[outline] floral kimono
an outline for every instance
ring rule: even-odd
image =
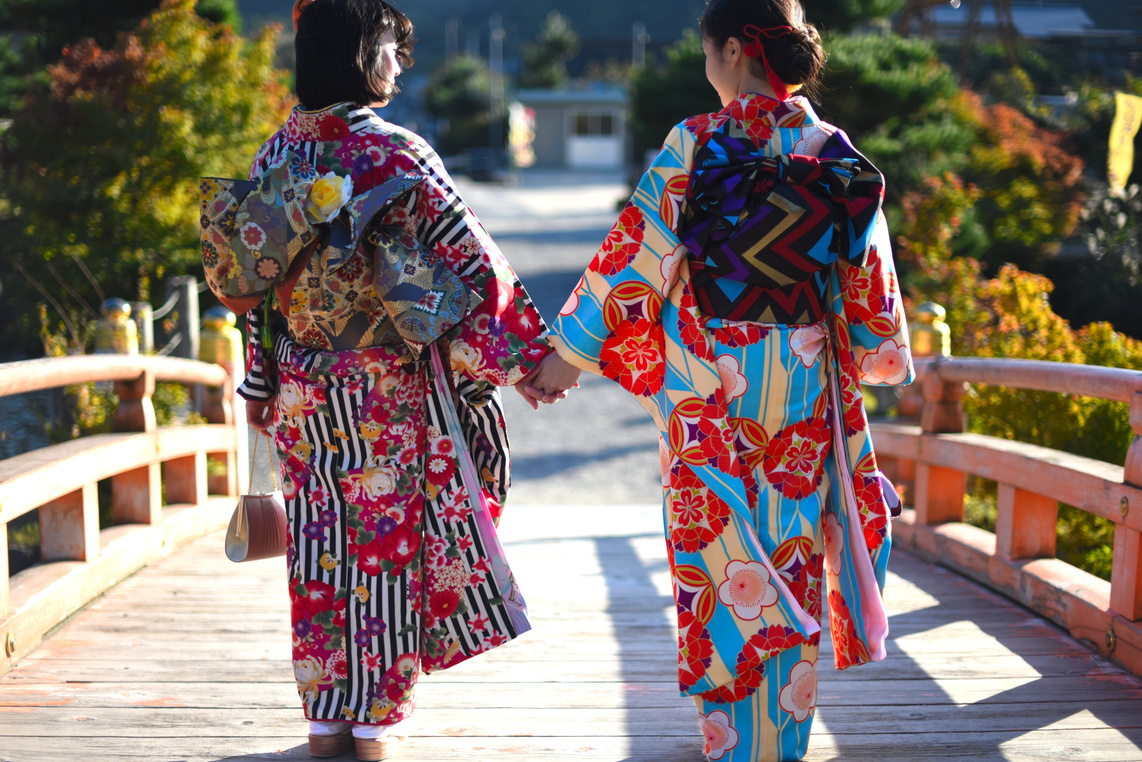
[[[498,389],[524,379],[548,350],[543,321],[505,259],[458,194],[437,156],[420,137],[380,119],[372,110],[344,104],[319,112],[296,111],[259,153],[247,181],[203,181],[203,248],[208,281],[223,301],[251,314],[245,397],[277,400],[276,438],[290,530],[288,562],[295,673],[306,716],[312,720],[392,725],[411,715],[417,674],[449,667],[509,641],[529,628],[525,608],[497,540],[495,524],[508,487],[507,441]]]
[[[888,501],[872,448],[859,384],[904,384],[913,378],[905,320],[882,212],[883,178],[838,129],[819,120],[803,97],[782,102],[748,93],[719,113],[697,116],[676,127],[556,321],[551,342],[567,362],[618,381],[651,413],[660,430],[667,539],[678,615],[680,690],[696,699],[709,760],[796,760],[804,756],[816,701],[819,622],[827,602],[838,669],[883,658],[887,623],[881,599],[890,544]]]

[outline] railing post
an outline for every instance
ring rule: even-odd
[[[10,590],[8,556],[8,548],[7,523],[0,523],[0,618],[7,616],[9,612]],[[4,636],[4,632],[0,632],[0,637]]]
[[[1058,503],[1050,498],[1022,490],[1000,482],[998,486],[998,497],[996,531],[996,554],[1012,560],[1036,558],[1051,558],[1055,556],[1057,536]]]
[[[97,485],[91,482],[79,490],[39,507],[39,516],[42,557],[44,561],[72,560],[89,562],[95,560],[100,553],[99,520]]]
[[[963,508],[966,479],[964,471],[917,463],[915,470],[915,520],[917,525],[930,525],[948,522],[962,522],[964,517]],[[939,359],[928,368],[921,382],[924,402],[921,414],[921,429],[924,434],[959,433],[965,430],[963,409],[961,402],[964,391],[964,384],[944,382],[939,373]]]
[[[215,307],[208,310],[203,314],[199,360],[216,363],[226,370],[230,380],[221,388],[208,388],[204,397],[203,414],[208,422],[232,424],[236,427],[235,447],[225,453],[210,453],[209,457],[226,462],[226,473],[210,477],[208,490],[213,494],[237,495],[241,486],[247,484],[247,454],[248,448],[244,401],[235,391],[240,376],[244,371],[244,342],[241,332],[235,328],[237,317],[227,309]]]
[[[1117,523],[1114,542],[1110,605],[1113,610],[1132,621],[1142,621],[1142,532]],[[1129,420],[1135,436],[1126,456],[1124,474],[1124,482],[1136,486],[1142,486],[1142,392],[1134,392],[1131,397]],[[1130,512],[1142,510],[1142,505],[1133,506],[1124,498],[1120,507],[1124,521]]]
[[[161,489],[161,467],[157,461],[147,466],[112,477],[113,520],[118,524],[131,523],[156,524],[161,521],[162,512]],[[115,391],[119,399],[119,404],[114,417],[114,431],[119,432],[155,432],[157,427],[152,399],[155,388],[154,374],[149,370],[133,381],[120,381],[115,383]]]

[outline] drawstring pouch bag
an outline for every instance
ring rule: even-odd
[[[253,476],[257,462],[257,446],[252,457],[250,483],[246,494],[240,496],[228,527],[225,539],[225,552],[229,560],[237,563],[266,559],[286,555],[288,529],[286,513],[278,486],[269,436],[264,436],[275,491],[271,493],[252,492]]]

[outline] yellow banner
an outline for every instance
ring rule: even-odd
[[[1116,116],[1111,128],[1109,142],[1108,169],[1109,184],[1112,190],[1119,191],[1124,189],[1131,173],[1134,162],[1134,139],[1142,123],[1142,97],[1120,92],[1116,92]]]

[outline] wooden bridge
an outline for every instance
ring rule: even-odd
[[[810,760],[1142,760],[1142,437],[1142,374],[1111,369],[1015,361],[947,359],[923,363],[921,425],[878,424],[877,447],[913,505],[894,525],[896,548],[886,593],[891,627],[888,661],[839,674],[831,669],[830,646],[825,643]],[[222,558],[220,534],[241,479],[243,434],[226,369],[194,362],[99,356],[0,365],[0,396],[74,383],[113,381],[120,400],[113,433],[56,445],[0,462],[0,526],[38,508],[44,563],[10,576],[0,551],[0,762],[55,760],[209,760],[308,759],[289,657],[288,603],[279,560],[234,566]],[[514,507],[504,527],[505,544],[530,605],[535,631],[499,651],[422,681],[410,743],[394,760],[702,760],[693,706],[676,695],[672,606],[659,509],[653,506]],[[1042,390],[1125,402],[1136,437],[1124,467],[964,432],[960,400],[965,383]],[[1054,559],[1057,505],[1061,501],[1115,523],[1112,578],[1108,583]],[[158,428],[150,399],[156,378],[207,388],[206,425]],[[996,534],[962,524],[965,479],[972,474],[1000,484]],[[110,481],[115,525],[99,529],[97,484]]]

